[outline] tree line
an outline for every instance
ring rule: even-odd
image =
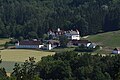
[[[26,60],[24,64],[20,65],[16,63],[14,69],[12,70],[14,70],[11,75],[11,77],[7,77],[4,69],[0,69],[0,80],[120,80],[120,55],[108,55],[104,56],[100,55],[93,55],[86,53],[82,54],[84,53],[79,54],[75,52],[63,52],[59,53],[56,53],[56,54],[52,56],[42,57],[41,61],[40,61],[36,63],[34,61],[35,58],[29,58],[29,60]]]
[[[87,35],[90,34],[95,34],[100,32],[116,30],[120,29],[120,1],[118,0],[0,0],[0,37],[13,37],[18,38],[22,36],[22,37],[27,38],[42,38],[45,33],[49,30],[57,29],[58,27],[64,30],[77,29],[80,31],[81,36]]]

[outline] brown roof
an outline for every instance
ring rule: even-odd
[[[83,44],[92,43],[88,40],[72,40],[71,42],[75,44],[82,43]]]
[[[51,44],[58,44],[61,43],[57,40],[48,40],[47,42]]]
[[[39,45],[43,43],[40,41],[21,41],[20,40],[19,45]]]

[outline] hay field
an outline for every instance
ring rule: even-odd
[[[6,39],[2,38],[4,39],[0,38],[0,44],[5,44],[5,43],[10,41],[10,39]]]
[[[34,50],[30,50],[20,49],[7,49],[5,50],[0,50],[0,54],[3,61],[17,62],[23,62],[29,58],[30,57],[35,57],[36,59],[36,61],[40,61],[41,57],[49,55],[53,55],[55,53],[53,52],[47,52]]]

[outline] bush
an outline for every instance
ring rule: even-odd
[[[99,49],[101,47],[98,45],[97,44],[96,48],[92,48],[86,47],[82,45],[80,46],[76,48],[75,47],[75,51],[82,52],[93,52]]]
[[[6,49],[10,46],[8,46],[8,42],[6,42],[4,46],[5,50]]]

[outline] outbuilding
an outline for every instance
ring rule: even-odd
[[[27,40],[23,41],[19,41],[21,42],[17,41],[19,42],[15,44],[16,48],[21,49],[38,49],[44,46],[41,41],[32,41]]]
[[[120,54],[120,48],[116,48],[111,52],[114,54]]]

